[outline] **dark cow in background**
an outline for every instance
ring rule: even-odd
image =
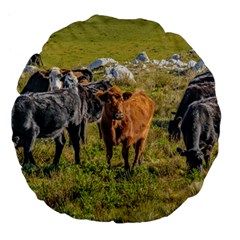
[[[37,66],[40,67],[38,66],[43,66],[43,64],[42,59],[40,54],[36,53],[37,54],[33,54],[27,63],[27,65]]]
[[[115,86],[104,92],[98,92],[97,95],[104,103],[104,109],[101,121],[101,127],[106,148],[106,155],[109,166],[113,155],[113,146],[122,143],[122,155],[124,159],[125,164],[125,168],[127,171],[130,167],[128,159],[129,151],[130,147],[133,145],[135,149],[135,158],[132,167],[132,169],[137,162],[140,164],[144,146],[149,130],[154,111],[154,104],[152,100],[141,91],[136,91],[135,93],[127,92],[123,92],[116,86]]]
[[[216,95],[215,90],[215,84],[212,82],[204,82],[206,83],[193,84],[189,86],[186,90],[182,99],[175,114],[174,119],[169,121],[168,131],[169,133],[169,139],[172,140],[179,141],[181,133],[180,128],[180,121],[187,109],[190,104],[195,101],[204,98],[212,97]]]
[[[93,76],[91,71],[87,69],[79,69],[71,71],[72,70],[61,70],[61,69],[57,67],[53,67],[49,70],[43,70],[35,72],[29,79],[25,86],[21,92],[21,94],[28,92],[45,92],[60,89],[64,87],[70,87],[74,85],[76,86],[76,84],[73,84],[73,80],[79,83],[85,82],[86,83],[90,82],[93,80]]]
[[[183,150],[180,148],[177,149],[181,156],[186,156],[188,166],[190,170],[195,169],[201,170],[204,159],[208,168],[209,167],[211,155],[211,152],[215,142],[217,141],[220,133],[220,128],[221,114],[220,109],[218,105],[216,97],[211,97],[197,101],[190,104],[186,112],[181,120],[181,129],[186,148],[186,150]]]
[[[49,73],[41,71],[37,71],[31,76],[26,84],[20,93],[21,94],[23,94],[31,92],[44,92],[48,91],[49,87]]]
[[[75,152],[75,162],[80,164],[80,146],[81,124],[85,118],[89,118],[90,113],[93,117],[98,115],[99,111],[102,112],[99,108],[99,104],[103,105],[89,89],[83,88],[80,84],[76,87],[67,89],[62,89],[50,92],[38,93],[32,93],[20,95],[15,102],[12,111],[12,130],[13,132],[12,139],[17,149],[19,147],[24,147],[24,165],[30,161],[33,164],[35,164],[32,154],[33,147],[37,138],[54,138],[56,146],[56,150],[53,164],[58,164],[64,145],[66,141],[64,135],[64,129],[67,129]]]
[[[215,82],[214,78],[212,74],[209,70],[207,71],[206,72],[196,76],[196,77],[189,82],[189,85],[196,84],[198,84],[210,82],[215,83]]]
[[[82,69],[66,70],[62,70],[62,73],[64,77],[62,79],[64,87],[71,87],[75,85],[76,85],[76,83],[86,84],[93,81],[93,74],[89,69],[85,68],[80,68]]]
[[[30,92],[44,92],[60,89],[64,86],[63,85],[62,78],[63,76],[60,70],[60,68],[56,67],[54,67],[49,70],[43,70],[35,72],[29,79],[20,94],[22,94]]]

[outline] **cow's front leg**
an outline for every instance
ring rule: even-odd
[[[69,135],[74,149],[75,155],[75,162],[76,164],[80,164],[80,133],[79,135],[80,131],[81,125],[77,125],[79,126],[70,126],[68,129]]]
[[[113,145],[109,143],[104,144],[106,145],[106,153],[107,151],[106,156],[107,162],[110,168],[111,166],[111,161],[113,154]]]
[[[122,151],[122,155],[124,159],[125,165],[125,170],[129,170],[130,169],[129,160],[128,162],[129,154],[129,150],[130,146],[128,144],[124,143],[123,144]]]

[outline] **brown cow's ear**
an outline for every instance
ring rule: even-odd
[[[108,92],[105,92],[105,93],[101,91],[98,91],[96,94],[96,95],[101,101],[106,102],[107,102],[109,98],[108,97]]]
[[[130,92],[124,92],[123,95],[123,99],[125,100],[129,99],[132,95],[132,93]]]

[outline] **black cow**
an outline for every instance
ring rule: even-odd
[[[72,84],[72,83],[76,78],[76,83],[80,83],[84,81],[90,82],[93,80],[93,76],[91,71],[87,69],[66,70],[62,70],[56,67],[54,67],[49,70],[44,70],[38,71],[31,76],[21,92],[21,94],[23,94],[29,92],[46,92],[50,90],[59,89],[65,87],[69,87],[73,85],[78,85],[76,84]]]
[[[37,67],[42,66],[43,66],[43,61],[42,63],[41,55],[37,53],[35,54],[33,54],[27,63],[27,65],[39,66]]]
[[[45,71],[37,71],[31,76],[26,84],[20,94],[23,94],[29,92],[47,92],[49,88],[50,81],[49,78],[49,72]]]
[[[98,116],[99,106],[96,106],[94,99],[95,95],[88,89],[83,88],[80,84],[76,87],[67,89],[62,89],[51,92],[39,93],[32,93],[20,95],[15,102],[12,111],[12,130],[13,132],[12,139],[16,147],[24,147],[24,165],[30,161],[33,164],[35,164],[32,154],[32,149],[37,138],[47,138],[51,137],[54,138],[56,146],[56,150],[53,164],[58,164],[64,145],[66,141],[63,133],[65,128],[67,129],[75,152],[75,162],[80,164],[80,155],[79,157],[80,150],[79,141],[81,133],[81,124],[86,117],[88,119],[89,112],[94,116]]]
[[[215,83],[215,82],[214,78],[212,74],[209,70],[205,72],[205,73],[197,75],[196,77],[189,82],[189,85],[196,84],[204,83],[209,82]]]
[[[205,83],[189,85],[185,92],[183,97],[179,105],[176,113],[174,119],[169,121],[168,131],[169,133],[169,139],[172,140],[179,141],[180,139],[180,120],[183,116],[187,109],[190,104],[195,101],[204,98],[212,97],[216,95],[215,92],[215,84],[211,82],[205,82]]]
[[[190,170],[194,168],[201,170],[204,159],[208,168],[209,167],[211,152],[215,142],[217,141],[220,133],[220,128],[221,114],[219,106],[216,97],[212,97],[196,101],[190,104],[184,116],[181,120],[181,129],[186,148],[186,150],[182,150],[181,148],[177,148],[177,150],[181,156],[186,156],[188,165]]]

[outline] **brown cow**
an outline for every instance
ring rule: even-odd
[[[133,145],[135,149],[135,158],[132,167],[132,169],[137,162],[140,164],[145,141],[147,137],[149,130],[154,111],[154,102],[147,96],[141,91],[136,91],[135,93],[127,92],[121,92],[120,87],[114,86],[108,90],[104,92],[98,92],[97,95],[101,101],[105,102],[102,118],[100,123],[106,148],[106,155],[109,166],[112,158],[113,152],[113,146],[122,143],[122,155],[124,159],[125,165],[125,169],[127,170],[130,168],[128,158],[130,146]]]

